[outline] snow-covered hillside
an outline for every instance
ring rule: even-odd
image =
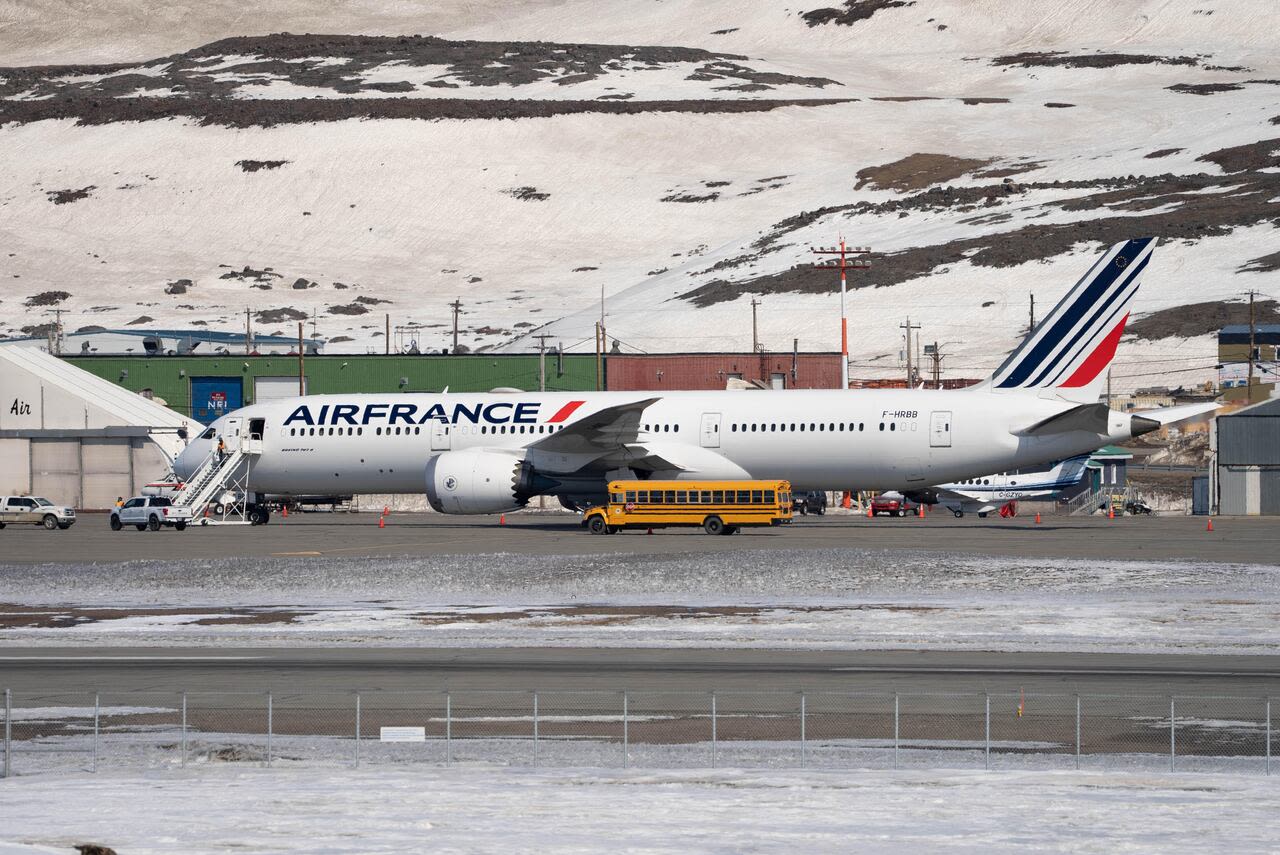
[[[749,349],[752,297],[760,298],[760,338],[770,348],[836,349],[838,342],[834,275],[809,269],[812,245],[871,244],[873,268],[851,277],[854,376],[899,376],[900,324],[909,315],[924,340],[943,343],[944,375],[981,376],[1025,332],[1032,293],[1040,317],[1107,242],[1148,233],[1165,238],[1138,297],[1138,315],[1153,320],[1121,347],[1117,388],[1208,379],[1216,352],[1205,305],[1239,299],[1250,288],[1280,298],[1280,44],[1271,0],[936,2],[853,0],[829,9],[769,2],[529,2],[505,5],[501,16],[465,3],[268,4],[255,19],[230,4],[208,3],[187,21],[139,2],[117,17],[9,0],[11,27],[0,28],[0,55],[18,58],[0,77],[0,335],[38,328],[62,308],[69,328],[131,324],[238,329],[246,309],[314,317],[332,352],[382,350],[383,317],[428,325],[422,346],[448,345],[449,301],[462,299],[468,347],[524,351],[544,331],[571,349],[590,351],[603,288],[607,330],[625,351]],[[257,36],[274,30],[329,32],[332,36]]]

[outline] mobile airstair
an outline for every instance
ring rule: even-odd
[[[262,440],[255,438],[243,438],[234,435],[224,438],[227,448],[221,452],[215,447],[192,475],[172,497],[174,506],[191,508],[196,524],[248,524],[249,482],[254,463],[262,451]],[[209,515],[210,505],[217,509],[217,513]]]

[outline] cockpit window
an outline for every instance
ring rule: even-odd
[[[201,434],[199,438],[203,440],[209,440],[214,438],[216,433],[215,429],[211,427]]]

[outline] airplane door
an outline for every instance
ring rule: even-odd
[[[233,452],[239,448],[242,436],[243,420],[241,417],[231,417],[226,419],[225,423],[221,430],[221,434],[224,440],[228,452]]]
[[[952,411],[933,411],[931,414],[930,447],[951,447],[951,429]]]
[[[440,419],[436,419],[431,421],[430,435],[431,433],[430,446],[431,450],[449,450],[451,446],[451,426],[446,422]]]
[[[701,423],[701,447],[716,448],[720,447],[721,413],[703,413]]]

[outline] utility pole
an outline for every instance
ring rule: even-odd
[[[50,352],[56,355],[61,355],[61,351],[64,343],[64,330],[61,318],[65,311],[62,309],[54,309],[55,321],[51,336],[49,336],[50,346]]]
[[[759,342],[758,332],[757,308],[761,303],[753,296],[751,301],[752,315],[752,347],[753,353],[759,353],[761,350]]]
[[[298,392],[299,396],[305,395],[304,349],[303,332],[303,322],[299,321],[298,326]]]
[[[1112,370],[1110,366],[1108,366],[1106,385],[1106,404],[1108,409],[1111,409],[1112,395]]]
[[[842,373],[841,388],[848,388],[849,377],[846,302],[847,283],[846,274],[847,269],[870,268],[870,262],[863,260],[847,261],[847,255],[865,255],[871,252],[870,247],[847,247],[842,237],[837,248],[817,248],[810,250],[816,255],[838,255],[838,259],[818,263],[814,266],[823,269],[836,269],[840,271],[841,358],[841,369]]]
[[[900,325],[900,328],[905,330],[906,340],[906,359],[907,385],[910,389],[914,381],[912,331],[921,329],[920,324],[912,324],[908,316],[905,323]]]
[[[1255,328],[1255,291],[1249,290],[1249,337],[1248,370],[1246,401],[1252,404],[1253,398],[1254,370],[1256,341]]]
[[[456,354],[458,346],[459,324],[459,320],[462,304],[459,298],[455,298],[455,301],[449,304],[452,308],[453,312],[453,323],[452,352]]]
[[[1035,330],[1035,298],[1033,292],[1030,296],[1030,309],[1029,320],[1028,335]]]
[[[932,380],[934,389],[941,389],[941,363],[943,356],[940,350],[939,344],[936,340],[932,345],[924,345],[925,356],[930,357],[932,361]]]
[[[545,334],[540,334],[534,337],[539,339],[539,392],[546,392],[546,340],[552,336]]]
[[[252,354],[252,331],[250,310],[247,306],[245,310],[246,320],[245,347],[245,352],[246,356]]]
[[[390,317],[388,312],[384,316],[384,323],[385,327],[384,332],[384,347],[386,356],[391,354],[391,336]]]
[[[603,322],[596,322],[595,326],[596,348],[596,391],[601,391],[603,382],[603,365],[602,361],[603,345]]]

